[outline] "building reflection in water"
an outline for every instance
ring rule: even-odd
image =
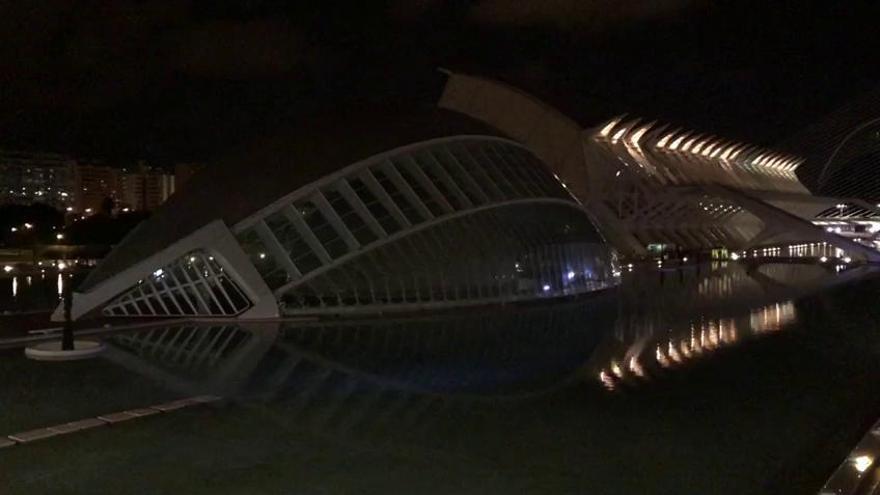
[[[796,318],[793,298],[845,278],[830,268],[807,266],[799,275],[794,265],[755,266],[722,263],[667,272],[641,267],[626,271],[621,287],[611,292],[562,304],[522,307],[513,306],[415,318],[279,322],[226,325],[177,325],[112,336],[104,357],[125,368],[146,375],[183,395],[210,393],[252,406],[266,406],[286,421],[352,431],[378,422],[397,429],[409,420],[421,424],[441,410],[448,418],[451,411],[483,411],[491,402],[522,403],[559,392],[587,380],[613,390],[645,383],[757,336],[781,331]],[[795,287],[784,285],[786,275],[799,282]]]
[[[173,326],[113,336],[106,357],[123,366],[152,376],[185,393],[210,393],[252,400],[276,399],[292,395],[311,394],[311,387],[322,384],[354,389],[368,387],[411,394],[445,397],[487,398],[542,392],[575,375],[602,338],[602,327],[609,328],[614,316],[608,301],[597,300],[537,308],[511,308],[495,311],[407,319],[256,324],[248,326]]]
[[[622,383],[635,384],[648,379],[660,369],[673,369],[707,357],[718,350],[739,344],[748,339],[783,330],[785,326],[796,321],[796,309],[792,300],[768,305],[752,310],[744,317],[702,318],[687,325],[661,332],[655,337],[648,335],[632,343],[628,348],[606,361],[596,375],[600,383],[608,390],[616,390]]]

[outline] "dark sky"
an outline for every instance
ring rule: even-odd
[[[825,1],[569,0],[512,0],[264,1],[0,0],[0,147],[35,149],[122,160],[144,158],[159,162],[208,159],[242,143],[284,127],[310,114],[360,102],[384,102],[401,107],[432,101],[442,80],[435,68],[442,66],[495,77],[520,85],[587,123],[618,113],[645,115],[767,145],[784,139],[845,100],[876,85],[880,75],[876,2]]]

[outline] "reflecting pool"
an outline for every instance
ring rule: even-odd
[[[98,359],[71,363],[39,363],[25,360],[19,347],[0,350],[0,434],[4,435],[132,410],[162,411],[0,450],[0,465],[10,493],[76,492],[81,493],[659,493],[815,493],[880,412],[880,398],[874,393],[880,373],[880,281],[867,268],[779,263],[766,264],[723,263],[669,267],[624,266],[622,286],[600,294],[539,305],[516,305],[411,317],[280,321],[239,324],[190,321],[101,334],[109,349]],[[193,397],[217,398],[197,406],[163,410],[154,407]]]

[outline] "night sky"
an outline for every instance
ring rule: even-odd
[[[817,118],[880,81],[876,2],[817,2],[646,0],[438,0],[243,2],[185,1],[7,1],[0,2],[0,147],[53,151],[120,161],[142,158],[159,163],[186,160],[209,160],[231,148],[300,122],[303,116],[346,105],[379,102],[399,107],[432,103],[443,81],[437,66],[498,78],[525,88],[588,125],[626,111],[769,146],[787,138]]]

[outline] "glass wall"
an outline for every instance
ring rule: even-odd
[[[616,283],[611,255],[584,214],[569,206],[557,204],[530,204],[509,206],[485,210],[425,228],[392,242],[367,251],[349,261],[308,279],[281,294],[280,301],[284,313],[308,312],[323,308],[379,306],[462,304],[564,296],[608,288]]]
[[[135,286],[112,301],[102,310],[106,316],[233,316],[241,313],[252,306],[250,301],[214,257],[199,249],[186,254],[174,262],[156,270],[152,274],[137,282]]]
[[[351,168],[334,180],[320,181],[259,216],[245,220],[234,229],[241,246],[288,313],[321,308],[506,299],[576,293],[603,287],[611,267],[606,248],[575,200],[537,157],[516,143],[496,138],[462,137],[425,143]],[[540,206],[521,206],[531,201]]]

